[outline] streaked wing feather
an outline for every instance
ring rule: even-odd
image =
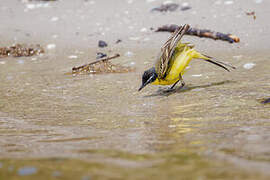
[[[221,64],[225,66],[229,67],[233,69],[236,69],[233,65],[219,61],[212,57],[204,54],[203,55],[208,58],[212,61],[214,61],[219,64]]]
[[[158,57],[155,68],[156,71],[159,79],[162,79],[166,77],[166,73],[168,69],[168,66],[172,57],[176,47],[178,43],[189,28],[190,26],[186,24],[185,25],[178,28],[170,37],[164,44],[162,48],[161,49],[161,53]]]

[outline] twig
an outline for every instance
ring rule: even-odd
[[[226,34],[209,30],[208,29],[204,29],[190,28],[186,33],[187,35],[191,35],[201,37],[210,38],[216,40],[220,40],[227,41],[231,43],[236,43],[240,42],[239,36],[238,38],[237,36],[230,34]],[[165,25],[161,27],[154,31],[156,32],[173,32],[180,26],[173,24],[171,25]]]
[[[114,56],[102,58],[93,62],[86,64],[81,66],[75,67],[72,68],[72,72],[75,73],[79,71],[81,71],[85,69],[90,68],[88,67],[99,62],[103,62],[108,61],[112,59],[116,58],[120,56],[120,54],[115,54]]]

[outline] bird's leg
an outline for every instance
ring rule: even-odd
[[[170,88],[171,89],[173,89],[178,82],[180,81],[181,82],[181,86],[178,88],[182,89],[180,88],[184,87],[185,83],[182,77],[181,72],[179,75],[179,80],[174,83]]]
[[[182,77],[181,72],[179,75],[179,80],[174,83],[172,87],[169,88],[172,89],[173,89],[178,82],[180,81],[181,82],[181,86],[178,88],[180,89],[184,87],[185,85],[185,83]]]
[[[178,79],[170,88],[171,91],[179,81]]]
[[[185,83],[183,79],[181,73],[179,76],[180,83],[181,81],[181,86],[178,88],[180,89],[184,87],[185,85]]]

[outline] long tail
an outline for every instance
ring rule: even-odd
[[[231,71],[228,68],[228,67],[233,69],[237,69],[235,67],[231,65],[217,60],[212,57],[196,52],[194,56],[194,58],[201,59],[205,60],[206,61],[222,68],[229,72]]]

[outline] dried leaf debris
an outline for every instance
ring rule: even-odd
[[[254,20],[256,20],[256,16],[255,11],[250,11],[252,12],[246,12],[247,17],[248,16],[252,16]]]
[[[0,58],[9,57],[7,56],[19,57],[26,56],[26,57],[30,56],[39,55],[45,52],[44,50],[39,44],[35,45],[34,45],[16,44],[9,47],[0,47]]]

